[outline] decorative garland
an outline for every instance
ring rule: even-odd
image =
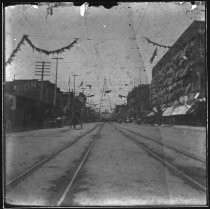
[[[171,46],[167,46],[165,45],[159,44],[150,40],[149,38],[145,37],[145,38],[148,42],[149,43],[154,44],[152,45],[157,46],[165,48],[173,48]]]
[[[35,50],[41,53],[45,53],[47,55],[54,54],[56,54],[54,53],[59,54],[63,52],[67,49],[70,50],[68,49],[72,48],[75,43],[77,43],[78,39],[77,37],[73,42],[66,46],[59,49],[50,51],[39,48],[35,46],[34,45],[28,37],[28,35],[23,35],[22,39],[21,40],[17,46],[14,50],[5,64],[5,65],[10,64],[11,64],[12,61],[16,54],[20,49],[20,48],[24,43],[24,41],[27,41],[30,46],[32,47],[33,51]]]

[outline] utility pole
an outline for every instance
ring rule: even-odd
[[[108,94],[109,101],[111,112],[114,110],[112,110],[111,101],[109,95]]]
[[[36,76],[40,76],[41,74],[41,82],[40,97],[40,105],[43,99],[43,86],[44,76],[50,76],[50,62],[41,61],[43,62],[41,62],[36,62],[35,69],[36,69],[35,74]]]
[[[35,69],[36,69],[35,74],[36,76],[40,76],[41,74],[41,81],[40,96],[40,103],[39,112],[41,123],[42,121],[42,108],[43,92],[43,87],[44,75],[47,76],[51,75],[50,74],[50,62],[47,62],[43,61],[41,62],[36,62]]]
[[[73,77],[74,75],[74,86],[73,97],[73,101],[72,114],[73,124],[73,128],[75,128],[75,120],[74,122],[75,118],[75,77],[79,75],[75,75],[74,73]]]
[[[83,103],[81,113],[80,111],[81,121],[82,121],[81,124],[82,124],[81,129],[83,127],[83,123],[85,111],[85,103]],[[87,89],[83,87],[83,83],[82,85],[82,93],[84,96],[84,89]]]
[[[53,102],[54,112],[55,110],[56,103],[56,99],[57,85],[57,81],[58,67],[58,62],[59,58],[61,60],[64,58],[60,58],[56,57],[57,58],[52,58],[50,59],[55,59],[56,61],[56,71],[55,84],[54,97],[54,104]]]
[[[102,92],[101,100],[99,109],[99,113],[101,113],[101,106],[103,97],[105,84],[106,82],[106,78],[104,78],[104,82]]]
[[[70,105],[70,77],[69,75],[69,80],[68,84],[69,86],[69,90],[68,95],[69,93],[68,98],[68,105]]]

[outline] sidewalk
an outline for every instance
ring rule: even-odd
[[[131,124],[139,126],[152,127],[167,127],[179,129],[185,129],[199,131],[206,131],[207,128],[203,126],[195,126],[179,125],[175,125],[165,124],[161,124],[160,126],[157,124],[149,125],[151,124],[142,124],[142,125],[134,123],[128,123]]]
[[[173,125],[163,124],[160,126],[165,127],[169,127],[179,129],[185,129],[199,131],[206,131],[206,127],[192,126],[178,125]]]
[[[182,126],[173,126],[165,125],[157,126],[159,125],[154,126],[146,125],[140,125],[129,123],[120,124],[120,125],[126,128],[134,131],[141,134],[142,136],[146,136],[150,138],[158,140],[163,143],[165,143],[180,150],[191,153],[201,159],[205,161],[206,157],[206,139],[207,141],[206,132],[206,128],[204,127]]]

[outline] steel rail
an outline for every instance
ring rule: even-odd
[[[102,128],[103,128],[104,124],[103,122],[102,126],[101,126],[92,140],[85,153],[84,158],[83,156],[82,160],[78,166],[71,180],[63,193],[60,198],[57,202],[56,206],[61,206],[61,205],[65,199],[66,196],[74,182],[78,174],[85,162],[85,161],[87,158],[94,144],[100,133]]]
[[[111,126],[114,128],[128,139],[132,140],[136,145],[143,149],[156,159],[163,163],[166,166],[174,170],[180,175],[189,181],[193,184],[200,188],[203,192],[206,192],[206,186],[204,186],[197,181],[186,174],[180,170],[170,163],[160,157],[150,149],[149,149],[144,145],[133,137],[125,133],[117,127],[115,126]]]
[[[179,153],[195,160],[199,161],[203,163],[206,163],[206,161],[202,159],[197,156],[193,155],[192,153],[186,152],[182,150],[178,150],[178,149],[165,143],[160,142],[147,136],[141,134],[129,129],[122,127],[120,127],[120,128],[125,130],[136,135],[148,140],[152,141],[158,144],[173,150]],[[117,127],[119,127],[118,125]]]
[[[96,129],[96,128],[101,125],[99,124],[97,125],[83,134],[77,137],[72,141],[60,147],[48,155],[47,157],[40,161],[36,163],[31,167],[17,176],[13,178],[6,183],[6,186],[11,186],[13,184],[18,182],[22,180],[27,176],[30,174],[32,174],[37,169],[43,165],[58,154],[64,150],[70,147],[79,140],[84,137],[88,134]]]

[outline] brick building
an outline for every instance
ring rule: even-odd
[[[194,21],[183,33],[178,39],[175,43],[166,53],[154,67],[152,71],[151,94],[151,99],[152,107],[157,109],[158,108],[162,110],[162,118],[165,123],[171,119],[177,123],[187,123],[190,121],[198,119],[198,118],[188,114],[188,110],[190,111],[198,100],[195,98],[202,97],[205,101],[206,80],[205,59],[205,21]],[[204,118],[200,118],[200,120],[204,120]],[[205,112],[203,110],[202,114]]]
[[[55,84],[48,81],[43,81],[43,92],[41,98],[41,82],[36,79],[30,79],[28,80],[17,80],[5,82],[4,90],[5,90],[4,104],[5,114],[5,120],[10,122],[13,127],[32,126],[35,122],[40,123],[42,119],[48,115],[53,108]],[[62,93],[59,88],[57,88],[56,103],[57,107],[62,108]]]

